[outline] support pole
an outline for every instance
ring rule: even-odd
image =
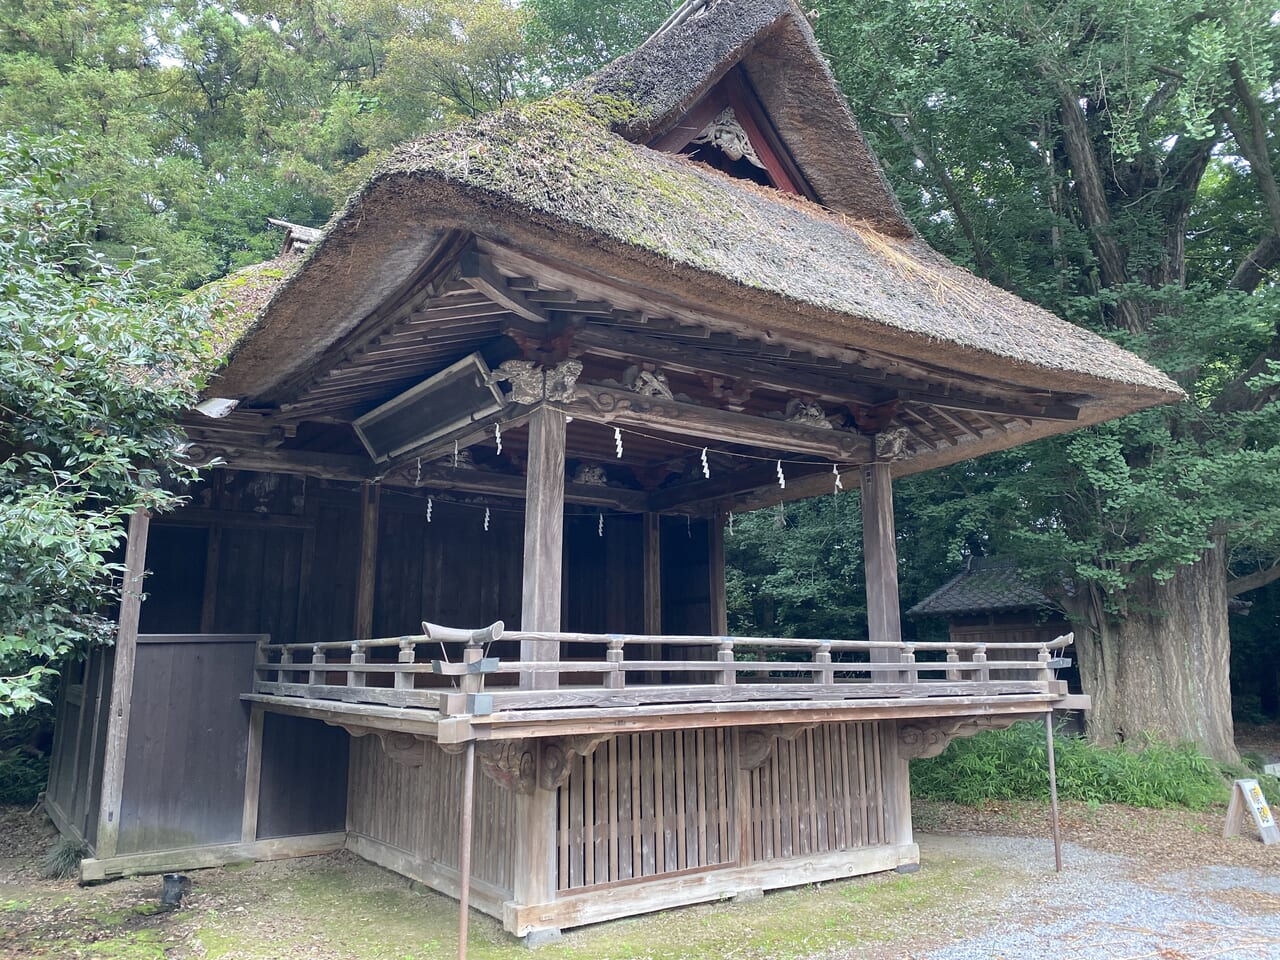
[[[458,926],[458,960],[466,960],[468,935],[471,854],[473,830],[475,755],[475,740],[469,740],[466,745],[461,806],[459,852],[460,894],[459,898],[460,910]]]
[[[645,512],[642,521],[642,552],[644,607],[643,629],[647,636],[660,636],[662,632],[662,603],[661,516],[653,512]],[[663,649],[661,644],[646,644],[642,656],[651,661],[663,660]],[[662,683],[662,671],[646,671],[639,679],[645,683]]]
[[[119,613],[114,665],[103,766],[101,795],[94,853],[97,859],[116,856],[117,847],[136,658],[136,650],[145,572],[145,558],[150,514],[140,506],[131,515],[128,526],[124,576]]]
[[[1055,871],[1060,873],[1062,869],[1062,851],[1056,773],[1056,762],[1054,748],[1053,712],[1051,708],[1045,715],[1050,793],[1052,831],[1055,856]]]
[[[717,510],[708,522],[709,572],[709,590],[711,617],[711,631],[713,635],[722,636],[728,634],[725,559],[724,514]]]

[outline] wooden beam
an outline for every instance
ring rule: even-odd
[[[533,303],[521,292],[510,287],[505,279],[486,256],[472,248],[464,251],[458,263],[461,279],[498,305],[524,319],[545,324],[550,320],[545,311]]]
[[[868,620],[868,639],[873,642],[901,643],[901,632],[896,549],[893,509],[891,463],[877,462],[863,466],[861,478],[861,497]]]
[[[145,573],[145,557],[150,515],[144,508],[138,507],[131,516],[128,527],[124,574],[115,647],[115,659],[107,728],[95,853],[98,858],[114,857],[117,851],[126,758],[128,744],[138,631]]]
[[[649,496],[648,507],[654,511],[675,511],[687,508],[703,508],[712,503],[734,504],[734,508],[749,509],[792,498],[778,483],[775,462],[771,460],[729,472],[720,472],[707,479],[701,477],[680,482],[656,491]],[[820,475],[830,476],[830,464],[805,465],[790,462],[783,467],[789,486],[793,482]],[[745,501],[754,506],[742,506]]]
[[[743,444],[794,453],[811,455],[846,464],[868,463],[872,455],[871,440],[859,434],[837,430],[825,430],[807,425],[731,412],[658,397],[649,397],[598,385],[578,383],[578,400],[559,405],[565,412],[588,421],[670,433],[722,442]]]
[[[361,531],[358,561],[354,633],[356,639],[368,639],[372,637],[377,558],[380,497],[381,487],[376,483],[367,483],[361,489]]]
[[[673,370],[747,379],[759,385],[781,390],[801,390],[830,400],[875,403],[894,398],[941,407],[1033,418],[1074,421],[1079,418],[1079,407],[1059,401],[1012,397],[994,398],[948,386],[932,386],[920,380],[847,365],[835,368],[827,364],[817,370],[766,359],[768,347],[762,347],[762,356],[753,357],[714,347],[708,343],[660,337],[590,322],[575,337],[575,345],[587,347],[591,353],[621,359],[646,360]]]
[[[661,527],[659,514],[652,512],[645,512],[643,516],[643,578],[644,600],[644,632],[654,637],[662,633],[661,548]]]
[[[344,848],[347,838],[345,831],[227,844],[192,846],[169,850],[108,857],[98,854],[95,858],[82,860],[80,868],[80,883],[88,883],[118,877],[165,873],[182,870],[210,868],[232,863],[247,863],[333,853]]]

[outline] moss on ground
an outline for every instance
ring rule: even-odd
[[[128,880],[60,897],[33,890],[30,896],[11,890],[0,918],[0,955],[97,958],[108,960],[273,960],[285,954],[334,960],[435,960],[456,952],[457,903],[353,857],[342,855],[191,873],[193,890],[178,912],[156,912],[157,878]],[[714,903],[603,924],[567,933],[562,941],[532,953],[504,933],[496,920],[473,913],[469,949],[471,960],[524,960],[537,955],[566,960],[687,960],[728,957],[750,960],[801,958],[837,949],[844,952],[907,938],[930,926],[947,930],[951,922],[949,906],[959,894],[986,900],[1001,886],[989,864],[941,860],[912,875],[889,874],[775,892],[754,903]]]

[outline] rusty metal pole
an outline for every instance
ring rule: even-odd
[[[1060,873],[1062,869],[1062,851],[1056,773],[1056,762],[1054,748],[1053,710],[1049,709],[1045,716],[1050,794],[1051,816],[1055,858],[1055,871]]]
[[[466,747],[464,766],[458,866],[460,877],[460,911],[458,929],[458,960],[466,960],[468,933],[471,852],[473,831],[473,810],[475,759],[475,740],[469,740]]]

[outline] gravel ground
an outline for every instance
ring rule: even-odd
[[[1280,958],[1280,857],[1276,857],[1269,873],[1254,868],[1212,866],[1197,870],[1136,870],[1134,857],[1106,853],[1069,843],[1064,848],[1064,874],[1054,876],[1052,842],[1027,838],[953,837],[922,837],[924,862],[935,856],[984,857],[1026,873],[1026,879],[1004,905],[1005,918],[979,933],[942,947],[930,947],[904,955],[917,960],[1197,960],[1221,957]]]

